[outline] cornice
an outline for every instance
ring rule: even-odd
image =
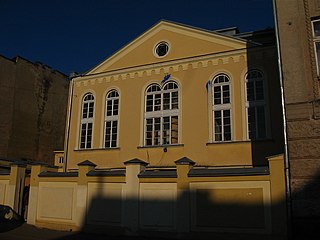
[[[106,83],[128,79],[132,79],[137,77],[150,76],[156,74],[164,74],[170,72],[184,71],[190,69],[203,68],[212,66],[216,66],[220,64],[227,64],[233,62],[248,61],[248,50],[250,53],[250,61],[257,59],[262,59],[266,53],[270,55],[276,54],[272,52],[268,53],[267,51],[275,47],[273,46],[268,46],[266,47],[257,47],[248,49],[248,48],[219,53],[210,54],[174,60],[158,63],[149,64],[104,72],[79,76],[74,79],[76,87],[84,86],[93,85],[97,83]],[[262,48],[264,49],[262,52]]]

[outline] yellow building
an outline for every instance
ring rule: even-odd
[[[88,159],[96,164],[98,168],[110,168],[123,167],[123,162],[135,158],[141,159],[151,166],[174,166],[174,161],[184,157],[191,159],[199,166],[246,166],[267,165],[265,157],[282,153],[282,128],[280,94],[275,47],[267,41],[263,33],[237,34],[235,28],[217,31],[208,31],[166,21],[161,21],[87,73],[73,78],[70,89],[70,109],[65,157],[67,170],[72,171],[78,168],[77,164]],[[254,38],[266,41],[254,42]]]
[[[217,238],[234,239],[242,235],[243,239],[258,239],[263,235],[268,239],[286,239],[286,196],[284,162],[282,152],[282,126],[280,92],[277,70],[277,59],[271,31],[238,34],[235,28],[216,31],[208,31],[165,21],[161,21],[150,29],[84,75],[75,76],[71,81],[65,152],[56,152],[55,161],[60,169],[37,164],[32,165],[27,224],[56,229],[101,231],[108,234],[112,231],[123,234],[151,234],[190,239],[215,234]],[[11,175],[0,176],[3,192],[17,182],[13,170]]]

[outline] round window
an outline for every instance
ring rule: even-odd
[[[169,50],[169,46],[167,42],[161,42],[157,44],[155,48],[155,52],[156,56],[160,57],[164,57],[166,54],[167,56],[167,54]]]

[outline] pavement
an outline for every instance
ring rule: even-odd
[[[32,225],[28,225],[28,224],[24,222],[20,224],[21,225],[17,224],[11,223],[7,226],[1,223],[0,224],[0,240],[92,240],[90,239],[99,240],[146,240],[150,239],[155,240],[161,240],[158,238],[133,237],[118,236],[100,235],[91,233],[77,232],[72,232],[51,230],[42,228],[38,228]]]
[[[92,234],[80,232],[74,232],[58,231],[40,228],[34,226],[26,224],[28,223],[24,223],[19,226],[16,226],[15,228],[3,230],[3,224],[0,228],[0,239],[3,240],[89,240],[93,239],[98,240],[128,240],[128,239],[136,240],[139,238],[135,237],[112,236]]]
[[[136,237],[121,236],[101,235],[91,233],[59,231],[35,227],[24,222],[16,223],[5,224],[2,222],[0,222],[0,240],[92,240],[90,239],[99,240],[159,240],[163,240],[163,238]],[[315,237],[308,236],[304,235],[295,236],[290,239],[295,240],[314,240],[319,239],[319,236]],[[222,240],[227,238],[220,236],[219,237],[209,238],[215,240]],[[266,238],[260,236],[258,239],[262,240]],[[240,237],[236,237],[235,240],[244,238]]]

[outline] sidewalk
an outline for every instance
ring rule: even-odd
[[[34,226],[23,223],[21,226],[17,226],[13,229],[8,231],[0,231],[0,240],[92,240],[90,239],[99,240],[148,240],[144,237],[134,237],[116,236],[112,236],[92,234],[80,232],[68,232],[45,229],[38,228]],[[160,240],[155,238],[149,238],[147,239]],[[1,225],[0,229],[1,230]]]

